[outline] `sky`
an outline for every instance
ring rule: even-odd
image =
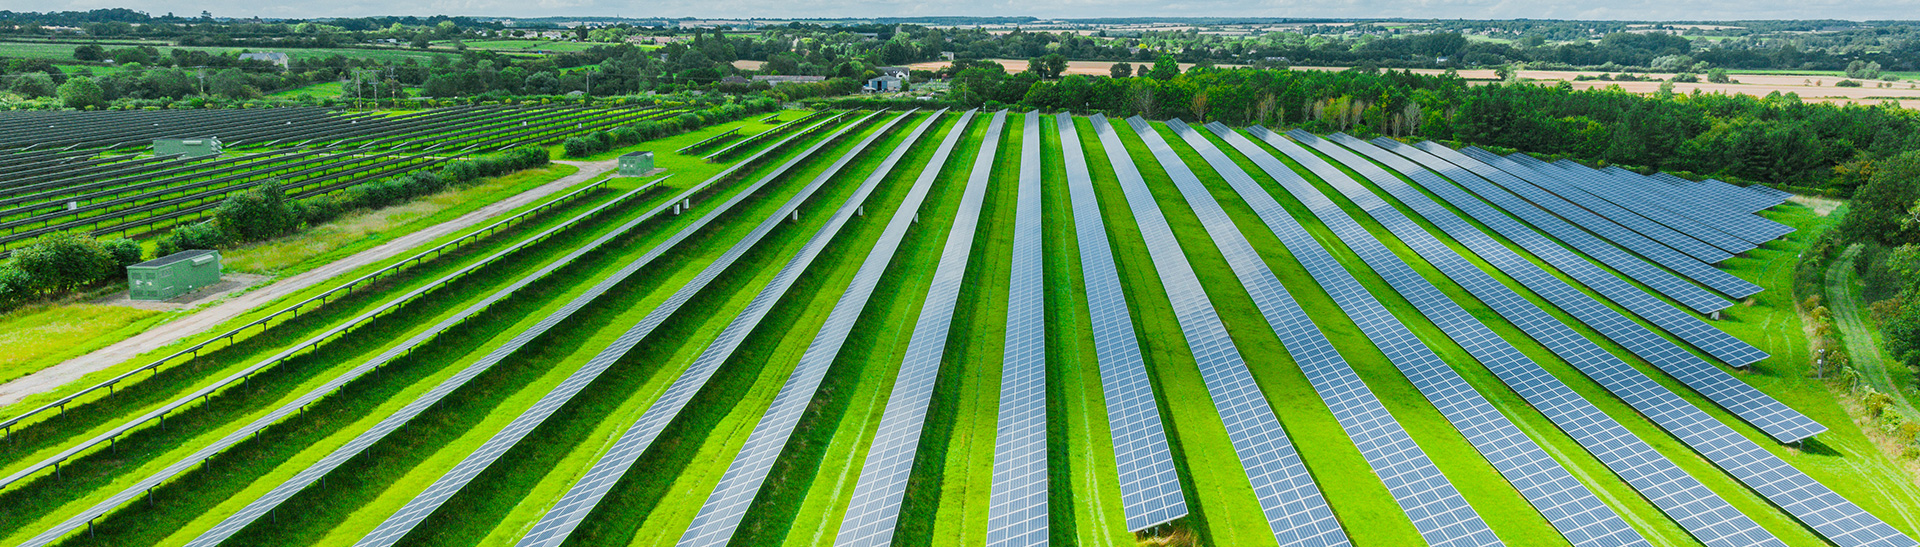
[[[1712,20],[1751,19],[1914,19],[1920,12],[1920,0],[1589,0],[1577,2],[1547,2],[1536,0],[1056,0],[1051,2],[935,0],[419,0],[404,2],[385,0],[106,0],[0,0],[0,9],[18,11],[57,11],[122,7],[155,14],[197,14],[204,9],[219,17],[311,18],[386,15],[455,15],[517,17],[556,16],[692,17],[725,18],[786,18],[966,15],[975,16],[1094,17],[1209,16],[1367,18],[1386,17],[1491,19]]]

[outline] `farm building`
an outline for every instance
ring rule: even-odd
[[[206,138],[174,139],[156,139],[153,144],[155,155],[180,155],[193,158],[217,155],[221,153],[221,142],[218,138],[208,137]]]
[[[653,170],[654,165],[652,151],[639,151],[619,156],[619,176],[641,176]]]
[[[128,266],[130,298],[134,300],[166,300],[218,282],[221,277],[220,253],[213,250],[189,250],[148,261]]]
[[[290,64],[290,58],[287,53],[277,52],[251,52],[240,54],[240,60],[253,60],[270,62],[284,69],[288,68]]]

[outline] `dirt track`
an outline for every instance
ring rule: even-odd
[[[101,349],[0,385],[0,406],[11,405],[31,395],[53,390],[93,373],[125,362],[139,355],[206,331],[280,297],[302,291],[360,268],[398,256],[423,244],[503,216],[509,212],[591,179],[616,167],[617,159],[597,162],[558,162],[580,167],[576,173],[474,210],[451,220],[400,237],[337,261],[272,283],[195,313],[163,324]]]

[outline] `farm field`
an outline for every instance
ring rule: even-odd
[[[1920,486],[1856,426],[1824,381],[1809,377],[1809,352],[1791,291],[1792,262],[1833,220],[1770,189],[1606,171],[1415,143],[1134,119],[927,109],[761,114],[597,155],[649,149],[663,175],[598,180],[493,232],[444,239],[463,243],[271,326],[44,413],[47,396],[0,409],[18,420],[0,445],[0,545],[999,545],[1408,545],[1449,541],[1534,546],[1914,545],[1920,534]],[[458,150],[550,143],[571,131],[675,114],[647,109],[483,108],[390,115],[325,141],[429,162]],[[102,154],[100,182],[48,178],[95,193],[163,176],[225,178],[227,164],[138,164],[132,154]],[[0,221],[73,213],[112,232],[122,209],[0,213]],[[103,122],[105,135],[43,135],[43,141],[116,141],[139,130]],[[260,144],[255,170],[314,160]],[[298,250],[259,251],[259,269],[302,267]],[[126,202],[128,210],[181,198],[163,184]],[[285,142],[272,117],[235,141]],[[350,169],[377,161],[365,151],[326,157]],[[1657,207],[1646,196],[1686,196],[1684,207]],[[1706,241],[1742,248],[1710,261]],[[467,197],[481,203],[509,193],[490,189]],[[23,150],[19,161],[65,161]]]

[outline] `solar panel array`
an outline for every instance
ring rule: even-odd
[[[1529,185],[1533,188],[1520,187],[1527,192],[1545,191],[1540,198],[1549,200],[1548,195],[1559,198],[1561,205],[1570,205],[1586,210],[1595,222],[1606,221],[1705,263],[1714,264],[1732,257],[1730,253],[1642,216],[1637,212],[1625,210],[1609,201],[1579,189],[1553,175],[1519,167],[1499,156],[1475,149],[1452,150],[1434,143],[1423,143],[1423,148],[1511,189],[1518,185]]]
[[[1340,209],[1319,204],[1328,198],[1308,184],[1282,184],[1299,199],[1310,206],[1362,259],[1439,328],[1569,436],[1704,544],[1713,547],[1747,547],[1782,544],[1758,525],[1516,348],[1414,271],[1408,263],[1362,229]],[[1525,313],[1530,304],[1386,202],[1314,154],[1275,134],[1256,127],[1249,131],[1311,170],[1445,275],[1519,326],[1547,319],[1541,313]],[[1394,177],[1373,164],[1331,143],[1302,132],[1293,136],[1378,183]]]
[[[514,294],[612,239],[625,235],[628,230],[662,211],[656,210],[640,216],[570,253],[528,274],[340,375],[331,379],[141,480],[23,543],[34,546],[47,545],[176,477],[259,432],[303,410],[306,406],[332,394],[349,383],[379,369],[460,324],[479,315],[492,305]],[[617,199],[606,202],[551,228],[522,239],[484,259],[469,264],[394,301],[403,301],[453,278],[461,277],[584,221],[622,201],[647,189],[643,187],[631,191]]]
[[[888,223],[787,378],[679,542],[680,546],[726,546],[798,424],[876,289],[939,174],[938,166],[923,170]],[[910,150],[924,130],[938,123],[939,115],[931,116],[895,149],[898,154]]]
[[[1366,336],[1500,473],[1576,547],[1645,546],[1648,542],[1500,412],[1382,305],[1347,271],[1261,186],[1201,134],[1176,120],[1168,123],[1218,171]],[[1295,195],[1319,216],[1338,238],[1358,247],[1370,242],[1369,250],[1391,253],[1326,197],[1300,190],[1310,185],[1285,165],[1247,139],[1216,123],[1208,126]],[[1417,275],[1400,263],[1401,269],[1381,272],[1385,275],[1414,275],[1395,286],[1419,280]]]
[[[1128,120],[1172,180],[1261,313],[1327,407],[1430,546],[1498,545],[1502,543],[1381,403],[1296,302],[1223,209],[1160,134],[1140,117]],[[1310,269],[1340,268],[1325,251],[1316,255],[1294,256]],[[1218,170],[1233,163],[1216,151],[1209,159]]]
[[[1600,171],[1613,176],[1614,180],[1638,191],[1651,194],[1676,213],[1722,229],[1757,245],[1795,231],[1792,227],[1753,215],[1746,208],[1729,206],[1727,199],[1704,196],[1699,189],[1680,186],[1682,180],[1663,173],[1649,177],[1613,166]],[[1556,162],[1560,165],[1580,169],[1586,168],[1570,162]]]
[[[1111,248],[1085,156],[1071,117],[1062,112],[1057,119],[1090,318],[1090,327],[1099,363],[1128,529],[1135,532],[1188,515],[1188,510],[1153,393],[1152,380],[1145,366]]]
[[[1041,225],[1042,219],[1040,147],[1042,139],[1038,111],[1025,114],[1009,286],[1009,295],[992,489],[990,496],[986,545],[990,547],[1046,546],[1049,537],[1046,403],[1045,306]]]
[[[1428,218],[1480,256],[1582,322],[1783,443],[1796,442],[1825,431],[1825,427],[1708,362],[1565,283],[1450,213],[1436,211]],[[1402,172],[1417,180],[1425,179],[1429,188],[1445,183],[1408,162],[1409,171]],[[1403,155],[1424,154],[1418,151],[1401,148]]]
[[[1756,248],[1756,244],[1668,210],[1660,204],[1650,201],[1646,193],[1633,191],[1631,187],[1614,182],[1606,175],[1589,169],[1577,170],[1563,166],[1547,163],[1524,154],[1513,154],[1505,157],[1497,156],[1477,148],[1461,150],[1484,162],[1512,172],[1518,169],[1527,169],[1545,176],[1554,177],[1575,189],[1592,195],[1698,240],[1710,244],[1724,252],[1737,254]]]
[[[1917,545],[1911,539],[1794,468],[1557,321],[1528,301],[1455,279],[1484,302],[1535,339],[1735,478],[1835,543],[1844,546],[1888,545],[1895,546]],[[1353,137],[1337,134],[1331,138],[1404,174],[1429,173],[1407,160]],[[1445,210],[1400,180],[1389,175],[1369,178],[1416,211]]]
[[[188,544],[195,547],[210,547],[219,544],[267,514],[329,473],[374,445],[476,377],[543,334],[675,246],[777,177],[780,170],[756,181],[716,208],[589,289],[561,308],[391,415],[197,537]],[[555,268],[646,221],[708,189],[761,156],[761,152],[688,189],[545,269]],[[810,187],[794,198],[794,205],[811,193]],[[788,138],[799,138],[805,131]]]
[[[1481,165],[1482,171],[1476,172],[1448,161],[1455,160],[1468,165],[1479,164],[1442,146],[1428,143],[1415,147],[1387,139],[1377,139],[1375,144],[1401,154],[1444,175],[1491,202],[1531,223],[1550,217],[1521,213],[1537,207],[1547,210],[1573,224],[1590,231],[1655,263],[1665,266],[1686,277],[1727,295],[1742,298],[1760,292],[1760,287],[1658,243],[1595,215],[1577,206],[1505,174]],[[1563,241],[1577,229],[1557,230],[1534,224]]]
[[[1351,544],[1339,524],[1227,332],[1174,235],[1119,138],[1103,115],[1094,115],[1091,120],[1122,189],[1196,364],[1277,541],[1282,546],[1322,547]]]
[[[1684,341],[1733,366],[1745,366],[1768,357],[1767,353],[1688,314],[1613,275],[1457,188],[1443,185],[1437,178],[1421,177],[1436,194],[1454,203],[1456,207],[1581,283]],[[1531,211],[1553,234],[1569,234],[1568,240],[1585,235],[1579,229],[1551,219],[1550,215],[1536,209]],[[1658,268],[1625,254],[1619,258],[1630,264],[1650,269]],[[1596,242],[1591,247],[1617,251],[1603,242]],[[1597,313],[1592,317],[1606,317],[1605,313]],[[1496,245],[1487,240],[1488,250]],[[1515,207],[1529,207],[1516,201]],[[1659,342],[1651,342],[1649,347],[1658,346]]]
[[[532,405],[393,514],[360,539],[355,545],[365,547],[394,545],[467,484],[495,462],[614,364],[698,290],[689,283],[664,302]],[[855,124],[841,129],[775,170],[774,175],[783,173],[835,139],[859,125]],[[893,117],[889,124],[896,123],[906,115]],[[778,221],[777,215],[762,225]]]
[[[958,210],[887,403],[835,541],[837,547],[884,547],[891,544],[942,361],[984,202],[1001,129],[1006,116],[1004,109],[994,116],[975,162]],[[958,121],[927,164],[930,173],[945,164],[955,144],[964,135],[975,112],[970,110]]]
[[[674,417],[682,410],[758,324],[859,208],[885,175],[905,153],[903,146],[888,156],[835,213],[779,271],[733,320],[729,322],[667,389],[561,497],[517,544],[524,545],[560,545],[625,473]],[[761,223],[754,232],[695,277],[703,283],[724,273],[725,266],[752,249],[752,244],[798,209],[799,202],[791,202]],[[640,337],[666,320],[672,313],[664,307],[654,309],[617,342],[628,348],[611,347],[589,362],[613,364]],[[911,112],[889,120],[889,125],[877,129],[808,184],[812,188],[826,183],[870,144],[885,135],[892,124],[905,119]],[[675,308],[694,297],[698,291],[684,287],[667,299]],[[915,141],[938,118],[936,114],[915,128],[906,141]]]

